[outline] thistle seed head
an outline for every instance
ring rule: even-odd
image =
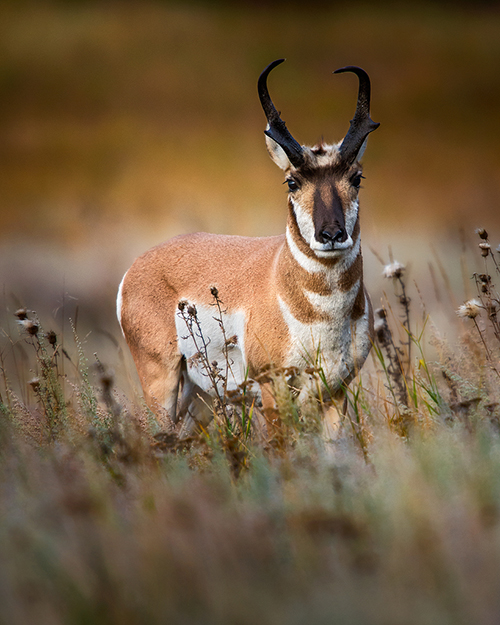
[[[484,241],[483,241],[478,244],[480,249],[481,249],[481,254],[483,257],[487,257],[491,249],[491,245],[488,243]]]
[[[488,239],[488,235],[487,231],[483,228],[478,228],[477,230],[476,228],[476,233],[480,238],[484,240]]]
[[[20,308],[22,309],[18,309],[14,314],[20,321],[27,319],[27,314],[28,312],[26,308]]]
[[[40,379],[37,377],[35,377],[28,381],[28,385],[32,387],[33,391],[36,392],[39,390],[40,386]]]
[[[481,303],[476,299],[469,300],[459,307],[456,313],[460,318],[468,318],[473,319],[477,317],[480,313],[481,307]]]
[[[39,329],[39,325],[35,322],[26,318],[21,320],[18,320],[18,322],[23,328],[30,336],[36,336],[38,333]]]
[[[55,332],[51,330],[52,331],[47,332],[46,337],[46,338],[50,345],[55,346],[57,342],[57,336]]]
[[[383,276],[388,279],[401,278],[405,271],[406,267],[399,262],[395,261],[386,265],[383,270]]]

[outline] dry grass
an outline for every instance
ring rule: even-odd
[[[89,367],[78,337],[62,345],[58,336],[44,330],[32,312],[16,311],[21,327],[3,340],[0,439],[0,623],[65,623],[298,623],[420,624],[495,623],[500,609],[498,570],[500,563],[500,418],[497,368],[499,349],[492,303],[499,304],[495,286],[499,278],[490,247],[487,257],[477,256],[482,275],[491,275],[490,280],[478,279],[478,310],[461,321],[459,344],[450,347],[429,320],[424,331],[434,344],[436,362],[426,359],[427,343],[401,296],[406,271],[386,272],[396,283],[396,295],[387,297],[385,337],[373,349],[374,361],[348,391],[350,409],[327,441],[316,426],[324,405],[311,402],[304,411],[294,403],[294,396],[276,384],[284,425],[280,436],[269,441],[228,426],[229,413],[215,422],[202,436],[180,443],[171,434],[159,432],[155,418],[137,401],[114,388],[112,373],[99,361]],[[310,374],[322,376],[318,362]]]

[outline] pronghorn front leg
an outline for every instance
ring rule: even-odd
[[[272,381],[261,382],[260,385],[262,404],[262,409],[266,423],[267,433],[269,438],[274,438],[282,432],[282,423],[277,405]]]

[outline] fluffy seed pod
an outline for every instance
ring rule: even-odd
[[[481,309],[481,304],[477,299],[469,300],[459,307],[456,313],[460,318],[468,318],[473,319],[477,317],[480,313]]]
[[[389,264],[384,267],[383,272],[383,276],[390,279],[399,278],[403,275],[405,270],[405,266],[395,260],[394,262]]]
[[[28,385],[32,387],[32,388],[35,393],[39,390],[40,386],[40,379],[37,377],[35,377],[28,381]]]
[[[27,313],[28,313],[27,309],[23,308],[19,309],[13,314],[21,321],[27,319]]]
[[[26,318],[18,321],[18,322],[30,336],[36,336],[38,333],[39,329],[39,325],[35,322]]]

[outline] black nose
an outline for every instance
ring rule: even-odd
[[[330,233],[330,231],[326,230],[321,231],[320,236],[322,240],[321,242],[325,243],[330,242],[340,242],[346,240],[346,233],[344,229],[340,228],[333,234]]]

